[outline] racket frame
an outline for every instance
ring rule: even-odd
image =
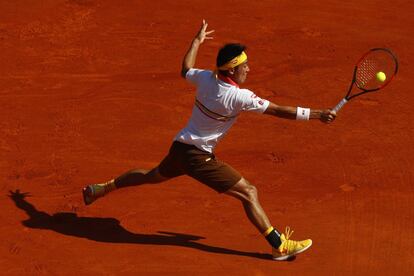
[[[352,81],[350,86],[346,95],[332,110],[332,111],[337,112],[350,100],[355,97],[359,96],[366,93],[378,91],[388,85],[397,73],[399,67],[398,60],[396,56],[390,49],[386,48],[372,48],[363,55],[357,62],[354,68]],[[380,50],[385,51],[389,53],[392,58],[394,59],[395,65],[395,69],[393,75],[389,78],[390,79],[381,86],[377,88],[371,89],[366,89],[359,87],[357,83],[356,82],[356,78],[358,67],[358,66],[365,57],[373,51],[378,51]],[[350,94],[354,86],[355,85],[361,92],[350,96]]]

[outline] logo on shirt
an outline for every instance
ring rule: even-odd
[[[252,93],[251,96],[252,99],[257,99],[258,97],[256,94]],[[258,104],[263,105],[264,105],[264,101],[263,100],[259,98]]]

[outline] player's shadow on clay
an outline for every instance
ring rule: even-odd
[[[15,204],[19,209],[24,210],[29,217],[29,219],[22,221],[23,225],[30,228],[51,230],[66,235],[78,237],[101,242],[142,244],[157,245],[172,245],[192,248],[212,253],[236,255],[270,260],[272,255],[263,253],[247,252],[208,245],[196,242],[205,238],[199,236],[184,234],[159,231],[158,234],[143,234],[133,233],[121,226],[119,220],[112,218],[78,217],[76,213],[68,212],[61,212],[51,215],[45,212],[37,210],[34,205],[28,202],[25,198],[30,196],[29,193],[22,193],[18,190],[14,191],[10,191],[9,197],[13,200]]]

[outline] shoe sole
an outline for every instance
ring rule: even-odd
[[[272,257],[273,260],[278,261],[283,261],[288,259],[305,251],[311,247],[312,243],[312,240],[311,243],[306,247],[302,248],[302,249],[291,254],[285,255],[278,257]]]
[[[93,196],[93,192],[90,186],[89,186],[82,188],[82,192],[84,203],[85,205],[89,205],[94,201]]]

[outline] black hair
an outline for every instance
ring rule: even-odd
[[[246,46],[238,43],[230,43],[226,44],[219,50],[216,61],[216,66],[219,67],[225,64],[234,58],[240,55],[246,48]]]

